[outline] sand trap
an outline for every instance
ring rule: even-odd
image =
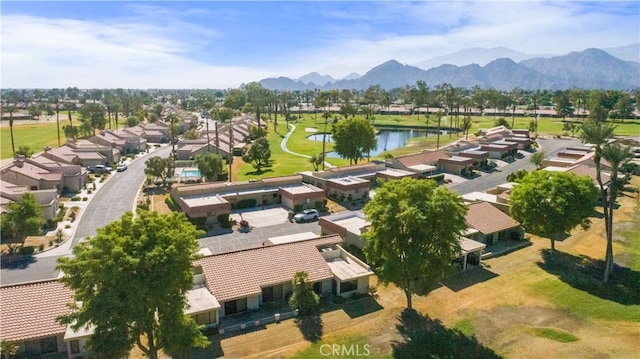
[[[316,128],[305,128],[305,132],[312,133],[314,133],[318,131],[318,129]]]

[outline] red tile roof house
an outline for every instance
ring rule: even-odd
[[[257,205],[281,204],[285,207],[292,210],[298,205],[308,208],[314,207],[317,201],[323,201],[325,197],[325,191],[317,187],[302,182],[302,175],[292,175],[279,177],[264,178],[256,181],[236,182],[223,182],[189,185],[174,188],[171,192],[171,196],[186,214],[192,218],[207,218],[206,223],[217,223],[219,214],[228,214],[237,203],[244,200],[255,200]]]
[[[48,280],[4,286],[0,287],[0,340],[15,342],[21,350],[32,351],[37,354],[58,353],[72,353],[64,339],[66,326],[58,323],[55,318],[70,312],[67,303],[72,302],[72,291],[57,280]]]
[[[193,289],[186,293],[187,304],[184,312],[192,316],[198,324],[212,327],[220,325],[220,318],[258,309],[262,303],[283,302],[292,290],[291,282],[295,273],[301,271],[307,272],[316,292],[322,295],[350,296],[354,293],[368,293],[369,279],[373,274],[370,267],[340,247],[342,240],[335,235],[268,246],[222,254],[206,256],[193,262],[195,269]],[[56,279],[0,287],[0,340],[13,341],[23,350],[30,350],[37,354],[62,353],[69,359],[83,354],[86,340],[92,333],[92,327],[82,328],[77,332],[57,322],[56,318],[69,313],[68,303],[73,302],[72,292]]]
[[[291,282],[295,273],[301,271],[307,272],[316,292],[321,295],[331,294],[345,297],[355,293],[368,293],[369,279],[373,274],[367,265],[346,251],[339,244],[343,241],[338,235],[317,238],[261,247],[223,254],[207,256],[194,262],[195,267],[200,267],[204,277],[204,285],[220,304],[220,311],[217,315],[221,317],[257,309],[264,303],[284,300],[292,290]]]
[[[511,239],[511,233],[516,233],[521,239],[524,231],[520,224],[509,216],[489,203],[481,201],[481,202],[472,203],[468,205],[468,211],[465,219],[467,223],[472,231],[468,232],[470,238],[476,241],[490,245],[495,243],[499,240],[507,239]]]

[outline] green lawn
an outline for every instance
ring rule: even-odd
[[[470,317],[465,317],[457,322],[453,325],[453,329],[460,331],[460,332],[469,337],[471,337],[475,335],[475,333],[474,318]]]
[[[55,121],[51,123],[39,123],[20,125],[14,125],[13,130],[16,151],[19,146],[28,145],[35,153],[43,151],[44,146],[58,147],[57,134],[57,129]],[[12,158],[13,156],[11,145],[10,128],[4,126],[0,128],[0,159]],[[61,143],[64,144],[65,142],[64,134],[61,128]]]
[[[572,334],[568,332],[561,330],[553,328],[543,327],[535,327],[530,330],[532,334],[536,336],[545,338],[553,340],[558,342],[565,343],[571,342],[579,340],[579,338]]]

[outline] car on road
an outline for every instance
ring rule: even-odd
[[[103,165],[91,165],[87,168],[89,172],[89,173],[102,174],[106,173],[110,173],[113,170],[112,167],[107,166]]]
[[[118,163],[117,169],[116,167],[117,172],[122,172],[126,170],[128,169],[126,168],[128,168],[126,163],[120,163],[119,165]]]
[[[297,222],[303,222],[307,221],[316,220],[319,218],[319,212],[315,209],[305,209],[307,210],[303,210],[303,212],[299,213],[294,216],[294,220]]]

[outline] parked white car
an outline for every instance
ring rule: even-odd
[[[294,220],[297,222],[302,222],[306,221],[317,220],[319,217],[319,212],[315,209],[307,209],[300,213],[299,213],[294,216]]]

